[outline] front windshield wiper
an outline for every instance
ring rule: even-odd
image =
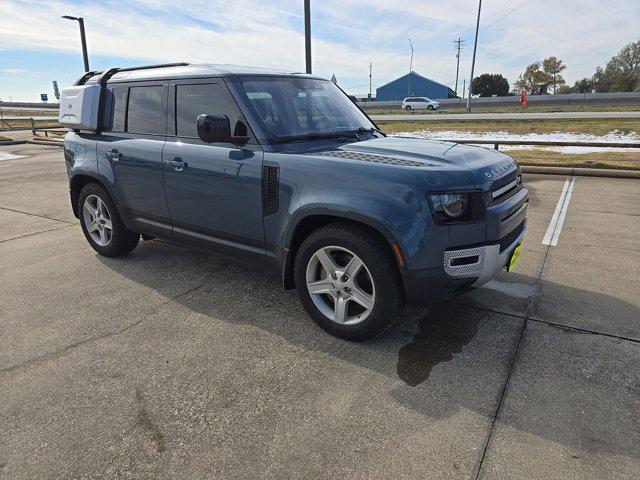
[[[374,127],[370,128],[361,127],[354,130],[349,130],[333,132],[316,133],[301,135],[278,137],[272,140],[273,143],[282,143],[313,140],[329,138],[352,137],[356,137],[360,134],[373,133],[377,132],[382,133],[380,130]]]

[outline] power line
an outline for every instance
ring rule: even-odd
[[[530,0],[523,0],[517,4],[512,8],[484,26],[485,30],[494,24],[499,20],[509,15],[514,11],[523,5]]]

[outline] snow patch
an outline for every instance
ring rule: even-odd
[[[413,132],[401,132],[391,136],[441,140],[475,140],[520,141],[576,142],[596,142],[605,143],[640,142],[640,136],[635,132],[626,133],[616,130],[601,136],[589,134],[582,134],[559,132],[544,134],[531,133],[527,134],[512,134],[504,131],[480,133],[476,132],[452,130],[448,131],[439,131],[422,130]],[[531,149],[554,151],[566,154],[579,154],[609,152],[636,152],[640,153],[640,149],[634,148],[563,146],[552,146],[546,147],[531,145],[500,145],[500,151],[519,150],[533,150]],[[479,145],[484,147],[493,148],[489,145]]]

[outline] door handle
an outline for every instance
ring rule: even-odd
[[[115,162],[122,158],[122,153],[120,153],[117,149],[113,149],[110,151],[106,152],[106,157],[111,160]]]
[[[188,166],[187,162],[185,162],[179,157],[174,157],[173,159],[166,162],[166,165],[172,166],[174,171],[181,171]]]

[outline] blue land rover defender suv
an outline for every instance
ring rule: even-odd
[[[71,129],[63,141],[72,207],[88,242],[99,254],[112,257],[128,254],[143,239],[158,238],[255,262],[277,270],[286,289],[296,288],[303,306],[314,321],[329,333],[351,340],[368,339],[388,327],[408,303],[425,305],[480,286],[516,262],[526,226],[528,195],[518,166],[509,156],[490,149],[445,142],[386,136],[336,84],[311,75],[216,65],[171,64],[88,73],[63,93],[59,120]]]

